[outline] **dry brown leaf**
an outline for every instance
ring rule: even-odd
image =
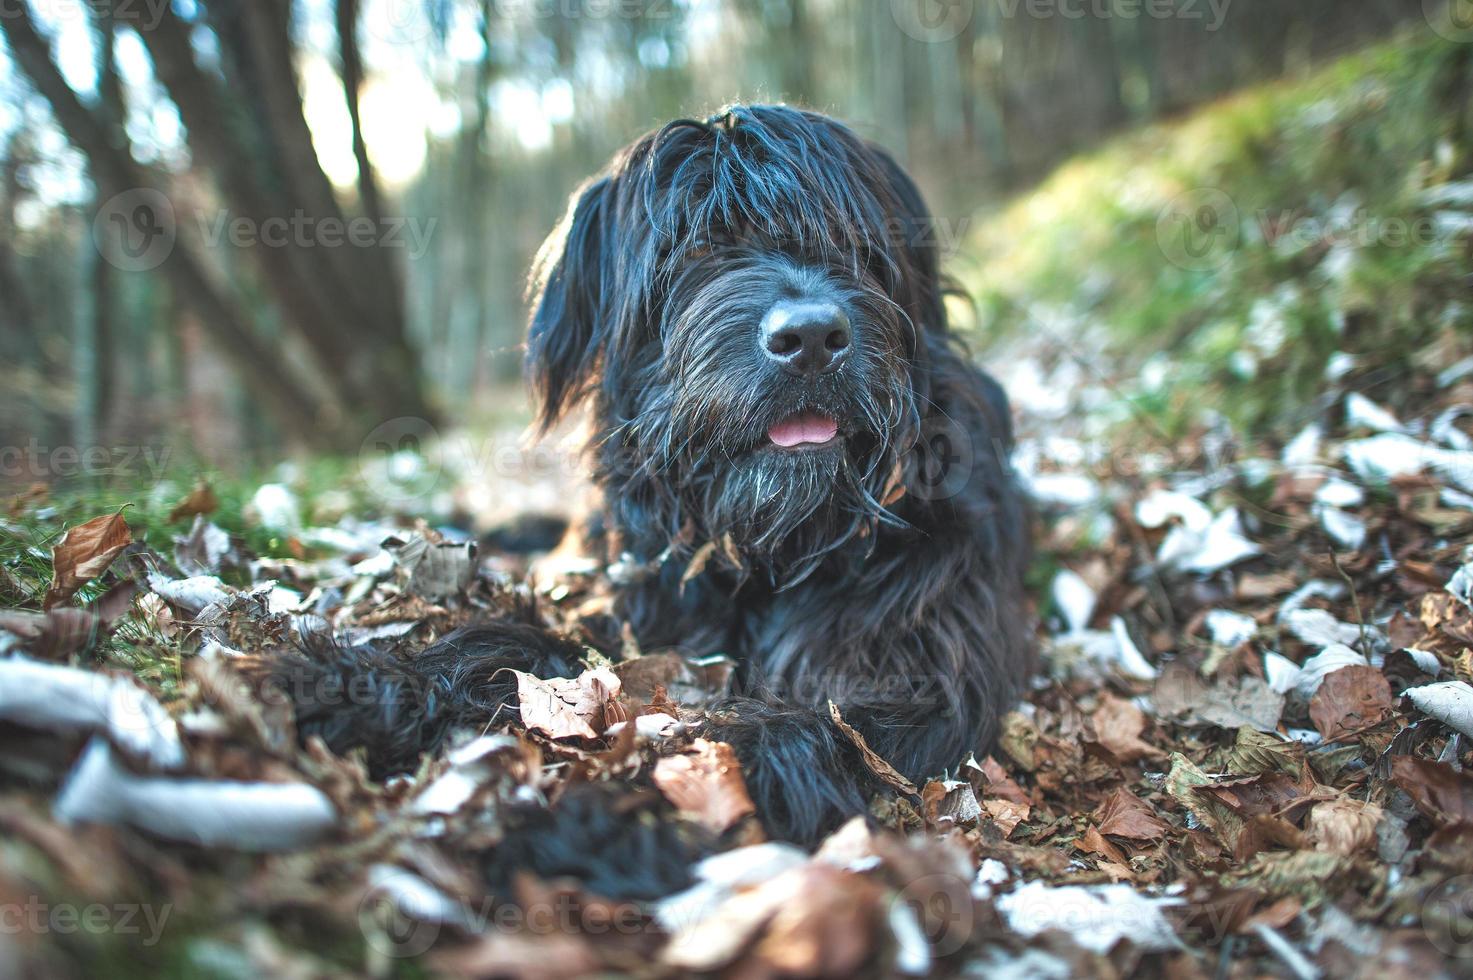
[[[1287,811],[1309,805],[1315,798],[1308,794],[1301,783],[1281,772],[1271,773],[1238,779],[1225,780],[1195,787],[1195,793],[1211,798],[1244,819],[1259,816],[1284,816]]]
[[[1344,667],[1326,676],[1310,703],[1309,712],[1316,729],[1327,739],[1362,729],[1381,720],[1393,704],[1390,686],[1380,671],[1374,667],[1357,665]]]
[[[607,729],[606,710],[620,692],[621,686],[619,679],[605,667],[585,672],[577,678],[553,678],[544,680],[520,671],[511,671],[517,678],[519,702],[522,722],[527,728],[538,730],[553,738],[577,737],[596,739]]]
[[[754,954],[779,975],[809,977],[856,976],[869,957],[874,937],[881,932],[884,914],[880,887],[866,878],[816,862],[804,868],[794,895],[777,910]]]
[[[702,573],[711,558],[715,553],[718,544],[714,539],[705,543],[694,553],[681,578],[680,585],[682,587]]]
[[[53,581],[45,597],[44,608],[48,610],[72,597],[85,584],[105,572],[112,562],[133,540],[130,529],[120,513],[92,519],[68,530],[53,550]]]
[[[729,744],[697,738],[686,753],[659,759],[652,777],[656,786],[681,811],[718,835],[756,811],[748,793],[738,762]]]
[[[1185,724],[1208,724],[1233,730],[1247,724],[1260,731],[1273,731],[1277,728],[1285,699],[1258,677],[1245,676],[1208,686],[1194,670],[1178,664],[1164,670],[1152,693],[1159,714],[1166,718],[1180,718]]]
[[[933,824],[948,821],[958,823],[971,823],[981,816],[982,808],[970,783],[963,780],[931,780],[922,788],[921,795],[923,812]]]
[[[1298,583],[1296,577],[1292,573],[1280,571],[1261,574],[1245,574],[1237,579],[1237,598],[1246,601],[1266,599],[1292,592]]]
[[[843,720],[839,708],[832,700],[828,704],[831,718],[844,734],[856,745],[869,768],[886,783],[905,794],[914,795],[919,791],[913,783],[870,748],[862,734]]]
[[[1097,827],[1091,825],[1075,845],[1079,850],[1099,856],[1111,863],[1122,865],[1127,864],[1127,859],[1117,846],[1103,836]]]
[[[881,500],[881,505],[888,508],[903,498],[907,492],[905,484],[905,471],[903,459],[897,459],[888,482],[886,490]]]
[[[171,511],[167,518],[171,523],[196,516],[204,516],[212,513],[219,507],[219,501],[209,483],[201,480]]]
[[[1098,824],[1100,833],[1132,840],[1147,842],[1159,840],[1169,831],[1169,826],[1156,815],[1153,806],[1121,786],[1102,802],[1093,815]]]
[[[1031,815],[1031,806],[1027,804],[1021,804],[1002,799],[990,799],[983,802],[983,807],[988,813],[1002,832],[1004,837],[1009,836],[1016,827]]]
[[[1012,779],[994,757],[988,756],[980,765],[982,773],[986,780],[984,795],[991,797],[999,797],[1013,802],[1026,804],[1033,802],[1029,796],[1016,781]]]
[[[676,703],[695,704],[708,699],[722,690],[725,679],[721,672],[708,667],[697,667],[676,653],[645,653],[636,658],[622,660],[611,668],[621,681],[626,695],[644,702],[652,702],[658,691],[663,690],[668,698]]]
[[[45,612],[0,609],[0,629],[14,637],[19,646],[32,656],[42,660],[61,661],[90,647],[97,638],[108,633],[115,622],[129,611],[140,586],[131,578],[117,583],[84,608],[62,606]]]
[[[1140,739],[1140,734],[1146,729],[1148,722],[1144,713],[1133,703],[1105,693],[1101,698],[1100,706],[1091,717],[1098,741],[1122,763],[1134,762],[1144,758],[1165,758],[1164,752]]]
[[[692,917],[695,921],[683,922],[660,953],[663,964],[685,971],[707,973],[728,965],[742,953],[752,947],[760,931],[798,888],[797,882],[810,865],[790,869],[752,887],[740,890],[726,897],[713,910],[698,909]]]
[[[1426,760],[1412,756],[1394,756],[1391,761],[1391,781],[1406,792],[1418,809],[1440,826],[1473,821],[1473,774],[1458,771],[1448,764]]]
[[[64,607],[41,613],[23,610],[0,610],[0,628],[14,635],[29,654],[41,660],[61,661],[90,646],[97,637],[107,630],[108,623],[93,610]]]
[[[1420,613],[1420,617],[1425,628],[1431,632],[1440,634],[1458,644],[1473,645],[1473,613],[1454,596],[1445,592],[1432,592],[1423,597]]]
[[[1243,923],[1243,930],[1248,931],[1259,923],[1275,929],[1283,929],[1290,925],[1300,913],[1303,903],[1298,897],[1290,896],[1279,900],[1254,913]]]
[[[1382,809],[1375,804],[1349,799],[1337,799],[1319,803],[1310,811],[1306,833],[1316,849],[1346,855],[1374,846],[1376,841],[1376,827],[1382,815]]]

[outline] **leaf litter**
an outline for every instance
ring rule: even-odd
[[[402,519],[315,525],[287,485],[262,486],[248,508],[293,557],[261,557],[210,520],[219,502],[205,483],[177,502],[177,540],[136,542],[123,513],[55,530],[51,574],[0,620],[0,823],[11,837],[0,865],[0,894],[178,904],[192,913],[163,938],[176,962],[226,975],[669,976],[950,976],[1423,977],[1473,973],[1473,537],[1471,381],[1466,374],[1417,379],[1402,393],[1348,388],[1353,373],[1330,383],[1323,415],[1278,445],[1241,439],[1220,425],[1132,454],[1078,450],[1102,438],[1082,408],[1073,433],[1059,413],[1021,418],[1020,476],[1040,490],[1042,670],[990,754],[916,787],[875,754],[832,705],[832,720],[887,788],[813,853],[766,840],[731,747],[696,737],[697,703],[724,690],[731,664],[641,648],[612,618],[607,580],[584,563],[534,591],[519,559]],[[251,682],[260,656],[314,637],[377,644],[407,656],[463,623],[527,609],[588,646],[586,670],[574,678],[513,677],[519,709],[461,736],[412,775],[371,781],[362,760],[296,741],[290,711]],[[563,875],[497,871],[498,850],[526,847],[538,817],[592,788],[606,812],[681,824],[718,853],[693,853],[685,885],[620,899]],[[95,949],[8,935],[0,936],[0,963],[84,976]],[[114,936],[141,963],[158,953]],[[537,909],[564,910],[550,927],[533,922]]]

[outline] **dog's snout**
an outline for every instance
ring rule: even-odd
[[[849,351],[853,337],[848,317],[836,304],[825,302],[783,303],[775,304],[762,321],[760,343],[767,356],[780,363],[788,373],[799,376],[813,376],[836,370]]]

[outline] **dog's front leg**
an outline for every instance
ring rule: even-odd
[[[731,744],[741,763],[748,790],[770,836],[811,847],[851,816],[865,812],[871,796],[883,786],[869,771],[854,744],[832,723],[827,712],[765,698],[729,697],[710,706],[704,728],[706,736]]]
[[[998,558],[1000,549],[979,547],[956,534],[959,545],[896,554],[840,581],[778,596],[751,635],[738,689],[750,696],[712,711],[711,736],[733,744],[769,834],[810,845],[854,814],[862,813],[875,790],[885,788],[865,763],[853,741],[831,721],[828,705],[832,701],[876,753],[918,785],[991,748],[1001,719],[1030,674],[1031,648],[1019,574]]]

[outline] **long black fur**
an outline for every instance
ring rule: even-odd
[[[276,657],[269,665],[267,685],[294,705],[298,737],[304,740],[315,735],[339,755],[362,749],[366,755],[370,776],[377,779],[415,771],[423,754],[439,749],[455,730],[483,728],[498,717],[516,718],[517,684],[512,669],[544,678],[576,676],[581,670],[581,645],[532,624],[505,620],[459,629],[415,656],[405,657],[370,645],[348,646],[317,638],[305,644],[301,651]]]
[[[608,560],[649,571],[623,587],[616,607],[646,649],[670,646],[695,656],[722,651],[738,660],[737,699],[711,708],[707,732],[734,745],[769,833],[808,844],[863,808],[876,785],[851,741],[829,720],[830,700],[881,756],[918,781],[991,747],[1000,718],[1030,675],[1032,645],[1021,581],[1028,556],[1028,514],[1007,462],[1012,441],[1007,400],[998,385],[970,362],[949,331],[933,221],[916,187],[886,152],[823,115],[781,106],[737,106],[708,121],[679,120],[635,142],[582,190],[539,256],[532,283],[527,368],[545,429],[580,407],[591,412],[593,472],[604,499],[596,545]],[[541,659],[533,672],[571,673],[576,653],[517,627],[493,625],[449,640],[416,659],[377,666],[385,689],[427,691],[398,707],[338,715],[304,709],[302,730],[323,732],[335,746],[374,744],[385,768],[403,768],[457,724],[481,723],[511,697],[490,669],[508,658]],[[851,320],[853,344],[842,369],[810,380],[785,376],[757,344],[758,325],[775,302],[794,299],[834,302]],[[839,447],[810,452],[777,451],[766,435],[773,424],[799,411],[825,413],[841,422]],[[686,580],[692,558],[708,541],[721,543],[699,574]]]
[[[493,890],[510,893],[516,871],[530,871],[545,880],[568,878],[581,882],[591,893],[607,898],[652,901],[672,894],[693,884],[692,864],[711,852],[714,842],[692,823],[673,819],[669,806],[654,789],[631,792],[605,784],[580,784],[572,787],[550,808],[533,805],[514,808],[506,816],[508,831],[501,844],[482,855],[481,870]]]

